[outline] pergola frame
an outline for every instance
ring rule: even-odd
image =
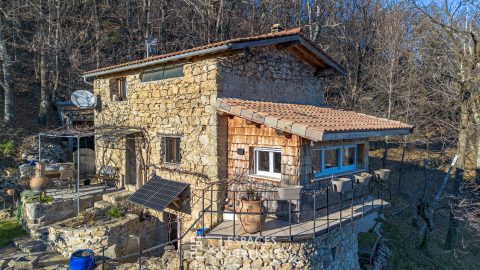
[[[98,136],[124,136],[130,132],[141,132],[141,130],[137,128],[131,127],[115,127],[111,126],[99,127],[84,126],[80,127],[64,126],[57,128],[38,133],[38,161],[41,161],[41,137],[60,138],[72,138],[77,140],[77,181],[76,185],[77,195],[76,193],[77,201],[77,216],[80,212],[80,191],[79,187],[80,183],[80,139],[85,137]]]

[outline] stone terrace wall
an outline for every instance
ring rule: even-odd
[[[269,242],[265,243],[228,240],[204,239],[197,238],[184,253],[184,270],[211,270],[218,269],[235,270],[239,269],[246,270],[266,269],[273,270],[307,269],[350,270],[360,269],[358,261],[357,224],[352,223],[330,233],[305,242],[281,243]],[[179,269],[180,262],[178,253],[167,253],[161,257],[142,258],[142,265],[150,270]],[[119,265],[117,269],[131,270],[138,269],[138,263]]]
[[[67,219],[76,215],[77,213],[77,200],[75,199],[61,200],[48,203],[27,203],[23,202],[23,226],[28,232],[33,231],[40,230],[53,223]],[[82,211],[93,206],[95,202],[102,199],[101,195],[92,196],[91,194],[80,199],[80,210]]]
[[[323,105],[323,82],[321,78],[314,76],[314,68],[303,62],[297,57],[285,50],[280,50],[273,46],[265,46],[263,47],[255,47],[246,52],[234,56],[230,56],[219,58],[218,81],[219,97],[228,97],[262,101],[293,103],[316,105]]]
[[[185,258],[188,262],[188,269],[327,269],[331,270],[342,269],[354,270],[359,268],[357,252],[358,248],[357,237],[357,227],[356,223],[351,223],[338,230],[333,231],[329,234],[323,235],[309,241],[287,243],[277,242],[257,243],[228,240],[198,239],[196,245],[192,246],[191,252],[186,254]]]

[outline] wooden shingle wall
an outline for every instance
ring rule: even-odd
[[[300,154],[301,154],[300,148],[305,139],[295,135],[291,135],[277,134],[274,129],[261,125],[256,125],[238,117],[229,116],[228,119],[228,175],[230,179],[249,177],[257,181],[278,185],[282,183],[290,185],[299,185]],[[280,148],[282,156],[281,162],[282,180],[263,177],[254,176],[253,157],[254,147]],[[237,153],[237,149],[244,149],[243,155]]]

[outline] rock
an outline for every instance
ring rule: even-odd
[[[35,269],[37,265],[38,261],[38,257],[36,256],[21,256],[16,259],[9,262],[8,265],[10,267],[14,269]]]
[[[7,209],[4,209],[0,210],[0,220],[3,220],[11,218],[11,214],[9,210]]]

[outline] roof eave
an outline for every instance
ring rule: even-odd
[[[391,129],[381,130],[359,131],[337,132],[328,133],[323,133],[323,136],[317,141],[328,141],[339,140],[358,139],[371,138],[389,136],[396,136],[407,135],[412,133],[412,128],[406,128],[402,129]]]
[[[97,72],[86,73],[81,76],[85,79],[132,70],[142,68],[144,68],[160,64],[181,60],[192,57],[218,53],[226,51],[243,49],[251,47],[271,45],[294,41],[298,41],[301,45],[311,52],[328,66],[332,68],[340,74],[345,75],[346,73],[345,69],[337,63],[329,58],[325,53],[311,45],[309,42],[299,35],[294,35],[260,40],[246,41],[218,46],[190,52],[141,63],[123,66],[115,68],[97,71]]]
[[[81,76],[85,79],[116,73],[122,72],[135,69],[148,67],[169,62],[185,59],[186,58],[198,56],[210,54],[217,53],[225,51],[230,50],[231,44],[226,44],[228,45],[223,45],[211,48],[204,49],[168,57],[141,63],[119,67],[111,69],[103,70],[97,72],[87,73]]]

